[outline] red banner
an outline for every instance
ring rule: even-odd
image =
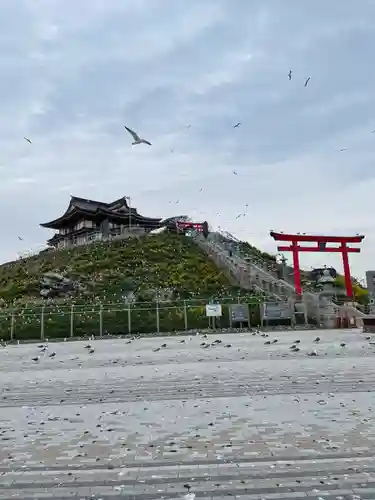
[[[186,221],[176,221],[176,226],[180,229],[189,229],[189,228],[202,231],[203,229],[203,223],[190,222]]]

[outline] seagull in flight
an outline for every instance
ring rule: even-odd
[[[234,128],[238,128],[241,124],[241,122],[236,123],[233,127]]]
[[[143,143],[151,146],[151,143],[148,141],[139,137],[136,132],[126,126],[123,127],[130,133],[134,140],[135,141],[131,144],[134,145],[142,144]]]
[[[239,174],[235,171],[233,171],[234,176],[235,175],[237,175]]]
[[[32,142],[29,138],[25,137],[24,138],[28,143],[32,144]]]
[[[304,87],[307,87],[308,84],[311,78],[312,77],[308,77],[305,81]]]
[[[290,70],[288,74],[289,82],[292,78],[292,70]]]
[[[23,241],[23,238],[20,236],[18,236],[18,239],[21,241]]]
[[[344,148],[340,149],[340,152],[346,151],[347,149],[348,148]]]

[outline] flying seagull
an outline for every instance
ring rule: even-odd
[[[25,137],[24,138],[28,143],[32,144],[32,142],[29,138]]]
[[[18,239],[21,241],[23,241],[23,238],[20,236],[18,236]]]
[[[346,151],[347,148],[342,148],[341,150],[340,148],[340,152]]]
[[[239,174],[235,171],[233,171],[234,176],[235,175],[237,175]]]
[[[290,70],[288,74],[289,80],[289,82],[292,78],[292,70]]]
[[[142,144],[143,143],[151,146],[151,143],[148,141],[139,137],[136,132],[135,132],[131,129],[125,126],[124,127],[132,136],[134,140],[135,141],[131,144],[134,145]]]
[[[241,124],[241,122],[236,123],[233,127],[234,128],[238,128]]]
[[[311,78],[312,77],[308,77],[305,81],[304,87],[307,87],[308,84]]]

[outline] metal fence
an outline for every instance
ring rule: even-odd
[[[261,301],[256,299],[247,300],[236,297],[226,297],[214,301],[222,305],[222,315],[216,318],[206,317],[206,304],[213,302],[202,299],[164,302],[116,303],[82,305],[74,304],[69,306],[63,305],[57,305],[34,307],[27,307],[0,311],[0,338],[4,340],[24,340],[75,337],[80,337],[86,335],[94,335],[152,333],[187,331],[212,327],[217,328],[229,328],[233,326],[229,305],[243,303],[247,305],[249,313],[249,322],[254,325],[260,325]]]
[[[308,316],[304,303],[294,304],[290,301],[281,303],[267,301],[257,298],[226,297],[211,301],[200,299],[179,301],[138,303],[113,303],[89,305],[48,305],[37,307],[27,307],[11,310],[0,311],[0,338],[4,340],[42,340],[56,338],[81,337],[87,335],[105,336],[109,334],[118,335],[172,332],[185,332],[210,328],[223,329],[238,327],[266,327],[278,325],[290,326],[315,324],[318,328],[327,325],[326,311],[317,307],[315,319]],[[221,315],[217,317],[207,317],[206,304],[221,304]],[[233,314],[234,305],[241,304],[247,312],[247,319],[240,321]],[[331,327],[335,326],[335,313],[330,312]]]

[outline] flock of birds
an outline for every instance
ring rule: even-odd
[[[132,145],[135,146],[143,144],[150,146],[153,144],[149,140],[142,137],[133,129],[125,125],[124,126],[125,130],[129,133],[133,140]],[[307,88],[311,80],[311,76],[307,76],[304,81],[304,87]],[[247,215],[246,211],[242,212],[244,213],[240,213],[234,218],[237,220]],[[239,121],[231,126],[236,129],[242,125],[242,121]],[[288,78],[290,82],[293,77],[293,72],[291,68],[288,73]],[[24,139],[26,141],[30,144],[34,144],[33,143],[30,138],[25,136]],[[345,146],[338,151],[343,152],[347,150]],[[189,129],[192,127],[191,123],[184,128]],[[173,147],[168,150],[172,153],[175,151]],[[238,175],[237,171],[233,170],[233,175]],[[179,200],[178,200],[173,203],[179,204]],[[375,129],[371,132],[375,134]],[[220,214],[218,213],[215,215],[220,216]],[[200,192],[204,191],[200,188]],[[172,203],[170,200],[169,203]]]
[[[132,137],[134,142],[133,141],[132,145],[146,144],[150,146],[153,145],[149,141],[145,139],[140,137],[134,130],[126,126],[124,126],[125,128]],[[304,83],[304,87],[307,87],[311,79],[311,77],[306,78],[306,79]],[[242,124],[241,122],[237,122],[237,123],[233,125],[233,128],[238,128]],[[292,80],[292,70],[290,70],[288,74],[289,80]],[[238,175],[237,172],[233,171],[234,175]],[[170,153],[174,151],[174,149],[170,149]],[[188,125],[187,128],[191,128],[191,125]]]
[[[202,333],[198,331],[194,335],[203,341],[199,344],[201,349],[208,349],[220,346],[227,348],[233,347],[232,343],[226,343],[221,339],[209,340],[212,334]],[[56,351],[49,351],[49,340],[47,338],[46,342],[37,346],[39,350],[38,354],[32,358],[33,363],[37,363],[43,358],[56,358]],[[253,329],[252,336],[257,336],[265,339],[264,346],[271,346],[279,343],[281,339],[277,338],[269,339],[270,335],[266,332],[258,329]],[[301,339],[295,339],[289,349],[290,353],[297,353],[301,352]],[[125,344],[130,344],[138,339],[143,338],[139,335],[134,335],[129,338],[127,335],[116,337],[125,339]],[[318,349],[308,349],[303,352],[308,356],[319,356]],[[168,348],[168,343],[164,342],[160,346],[152,348],[152,352],[158,352]],[[83,347],[89,355],[95,354],[95,349],[92,344],[88,344]],[[371,348],[375,347],[372,337],[367,335],[363,337],[369,344]],[[186,344],[194,338],[192,336],[178,340],[178,344]],[[312,342],[317,345],[322,341],[321,337],[317,336]],[[287,354],[281,350],[277,356],[285,357]],[[6,348],[8,344],[2,340],[0,346]],[[340,348],[344,348],[348,345],[344,342],[340,342]],[[96,340],[96,337],[93,335],[88,338],[91,342]],[[204,359],[197,359],[198,363]],[[64,343],[69,339],[65,338]],[[240,359],[246,359],[244,357]],[[18,340],[18,345],[20,344]]]
[[[124,127],[126,131],[130,134],[133,140],[132,145],[136,145],[145,144],[151,146],[152,144],[150,141],[143,138],[138,135],[138,133],[129,127],[125,125]],[[311,77],[307,77],[304,83],[304,87],[307,87],[311,79]],[[237,123],[233,125],[233,128],[237,129],[240,125],[241,127],[242,122],[237,122]],[[292,70],[290,70],[288,74],[288,77],[291,82],[292,79]],[[24,139],[26,141],[30,144],[34,144],[33,143],[29,138],[25,136]],[[186,126],[186,129],[189,129],[193,126],[190,124]],[[174,151],[173,147],[168,151],[173,152],[175,152]]]
[[[313,335],[309,332],[292,332],[285,332],[288,341],[280,337],[274,338],[275,332],[267,332],[255,328],[251,333],[242,333],[240,343],[234,335],[229,336],[195,332],[180,338],[176,337],[148,340],[142,339],[135,335],[130,338],[123,336],[123,344],[117,344],[116,350],[111,350],[115,357],[121,348],[126,355],[122,359],[128,359],[129,366],[133,367],[138,364],[149,365],[153,366],[152,370],[164,372],[161,388],[165,391],[165,400],[170,396],[174,381],[178,387],[182,387],[180,377],[189,382],[197,389],[200,383],[205,384],[209,376],[213,379],[220,374],[221,391],[224,390],[226,380],[236,383],[238,387],[244,386],[246,390],[243,395],[247,395],[247,399],[232,403],[230,398],[225,403],[225,408],[217,411],[203,406],[207,403],[213,403],[213,396],[195,396],[194,408],[201,408],[200,413],[194,413],[194,417],[190,417],[188,426],[177,431],[168,428],[169,422],[173,424],[180,418],[183,423],[188,414],[180,416],[179,403],[174,402],[175,411],[169,412],[166,408],[164,416],[167,421],[166,430],[158,435],[160,425],[160,419],[154,419],[150,414],[153,410],[151,403],[155,400],[154,395],[147,387],[148,383],[159,383],[153,378],[158,376],[149,371],[148,375],[141,370],[135,378],[126,379],[126,374],[119,369],[118,387],[113,387],[109,379],[104,383],[103,394],[93,396],[92,403],[96,403],[96,397],[104,396],[102,402],[107,405],[111,403],[112,407],[104,406],[99,410],[89,407],[85,400],[88,381],[93,381],[88,377],[96,377],[93,373],[89,376],[85,369],[78,377],[82,377],[82,385],[77,384],[76,376],[66,378],[58,375],[59,381],[52,376],[54,394],[50,397],[47,388],[49,374],[46,371],[46,378],[38,376],[29,386],[22,387],[21,396],[19,396],[20,390],[16,388],[17,382],[15,378],[15,398],[23,396],[28,394],[35,398],[47,391],[47,398],[56,398],[62,390],[67,394],[74,394],[60,403],[65,405],[64,410],[60,413],[57,406],[45,406],[39,408],[34,404],[22,407],[26,418],[22,423],[23,438],[22,445],[20,445],[20,430],[18,421],[2,425],[0,431],[0,440],[6,441],[7,456],[6,461],[7,467],[18,471],[17,467],[21,459],[25,465],[25,458],[16,446],[23,446],[23,451],[32,450],[34,460],[43,459],[42,465],[47,469],[54,459],[53,452],[60,453],[64,446],[70,446],[69,450],[72,454],[69,465],[71,469],[56,473],[55,486],[69,488],[73,484],[79,486],[83,476],[80,473],[80,466],[86,461],[99,464],[103,470],[108,469],[115,478],[118,473],[117,485],[112,488],[122,494],[127,488],[121,484],[127,478],[121,478],[127,473],[126,468],[132,465],[138,455],[147,456],[146,461],[156,467],[159,460],[172,460],[168,456],[174,451],[177,462],[181,461],[182,467],[185,460],[194,460],[194,455],[206,449],[208,454],[215,450],[215,455],[212,461],[221,460],[214,465],[223,464],[224,469],[227,463],[239,466],[243,451],[238,451],[237,446],[242,447],[245,451],[259,444],[254,436],[255,441],[246,442],[241,430],[241,436],[231,435],[227,428],[224,435],[220,429],[220,425],[225,421],[235,429],[238,422],[245,421],[251,428],[252,419],[256,420],[257,411],[253,414],[251,410],[257,404],[253,397],[257,390],[257,385],[262,385],[262,390],[258,392],[265,398],[269,398],[271,394],[276,394],[287,378],[290,384],[301,383],[291,394],[293,402],[299,405],[303,402],[299,392],[304,393],[304,377],[302,365],[298,371],[289,371],[289,366],[287,361],[281,375],[272,373],[272,368],[269,364],[259,373],[259,367],[252,370],[251,363],[247,364],[249,370],[240,374],[247,379],[238,380],[239,368],[236,364],[246,353],[251,355],[246,357],[246,361],[264,359],[262,351],[268,354],[268,346],[278,345],[272,352],[276,355],[277,350],[280,356],[286,355],[285,346],[293,355],[297,353],[309,356],[317,356],[323,353],[330,341],[325,338]],[[90,355],[97,354],[94,358],[96,368],[104,372],[104,368],[111,358],[106,348],[107,342],[95,342],[95,336],[91,336],[85,343],[71,344],[78,356],[69,360],[80,358],[79,367],[86,368],[90,366],[86,353]],[[335,435],[329,435],[329,430],[317,425],[315,431],[311,429],[305,421],[296,418],[298,425],[303,426],[303,432],[296,430],[295,443],[300,439],[302,434],[308,432],[311,438],[309,442],[310,448],[313,441],[312,434],[316,434],[320,440],[316,447],[323,446],[326,451],[332,454],[332,450],[339,450],[340,441],[335,439]],[[194,500],[202,495],[202,479],[190,471],[179,476],[180,495],[176,494],[176,498],[181,497],[185,500]],[[296,471],[291,472],[283,470],[282,474],[288,477],[274,475],[275,479],[272,488],[287,487],[292,491],[294,487],[298,489],[301,484],[308,489],[312,479],[311,475],[299,472],[297,467]],[[34,346],[39,350],[38,355],[32,358],[33,363],[39,363],[44,358],[56,358],[63,362],[66,357],[73,354],[71,348],[57,344],[51,344],[47,338],[44,343]],[[316,394],[319,398],[316,403],[321,406],[338,396],[335,392],[335,384],[340,384],[340,379],[327,364],[315,368],[319,374],[321,368],[328,374],[321,374],[320,378],[329,386],[330,393],[326,396],[322,390],[317,389]],[[214,488],[223,495],[236,496],[235,493],[227,493],[226,486],[230,492],[235,489],[226,475],[231,475],[232,471],[224,471],[221,477],[219,468],[215,477],[208,475],[204,478],[207,489]],[[137,398],[140,390],[147,391],[147,397],[141,396],[139,409],[121,406],[121,394],[136,392]],[[335,403],[342,409],[343,415],[339,416],[330,410],[322,415],[322,423],[329,415],[333,422],[345,421],[345,412],[350,414],[352,403],[340,401]],[[333,484],[335,480],[338,485],[342,481],[340,472],[338,479],[334,479],[336,474],[328,472],[318,475],[314,480],[318,485]],[[220,356],[220,361],[234,361],[233,368],[220,363],[213,366],[213,370],[204,367],[203,371],[195,370],[193,363],[200,360],[209,367],[211,362],[215,360],[215,356]],[[340,346],[344,357],[349,357],[347,365],[353,368],[346,342],[340,341],[337,335],[333,341],[336,347]],[[348,337],[348,343],[358,343],[359,348],[366,346],[362,339],[371,341],[371,337],[357,334]],[[248,488],[250,493],[254,487],[254,475],[247,477],[244,473],[241,477],[241,488]],[[283,440],[282,429],[286,429],[280,416],[278,437],[271,433],[264,442],[275,443],[276,439]],[[167,377],[164,367],[176,363],[188,363],[186,369],[178,367],[178,372],[170,370]],[[131,425],[132,419],[138,419],[140,425],[148,429],[139,435]],[[367,412],[365,416],[362,408],[360,417],[354,417],[359,425],[367,425]],[[4,384],[1,396],[9,401],[12,389]],[[183,388],[179,400],[193,399],[188,388]],[[46,440],[52,443],[50,454],[44,459],[43,451]],[[178,484],[176,482],[169,484],[170,477],[163,480],[169,492]],[[200,356],[200,349],[207,350],[213,349],[214,353],[208,357]],[[236,409],[241,405],[246,406],[246,417],[241,416]],[[115,458],[118,450],[122,450],[122,459],[119,467]],[[278,416],[268,415],[268,422],[278,422]],[[112,403],[110,393],[114,392],[112,388],[116,389],[116,403]],[[320,353],[315,349],[311,350],[311,344],[321,345]],[[168,356],[160,358],[157,354],[150,353],[165,353],[169,351]],[[274,392],[270,393],[269,388],[278,380]],[[223,353],[222,348],[232,349],[231,354]],[[65,367],[69,370],[74,369],[74,365],[70,362]],[[258,345],[258,352],[254,357],[253,350],[254,345]],[[19,443],[12,447],[8,446],[17,438]],[[31,348],[26,348],[24,355],[25,359]],[[298,405],[298,412],[304,413],[304,409]],[[58,436],[58,431],[64,436],[62,442]],[[264,465],[265,471],[275,465]],[[299,457],[292,454],[289,462]],[[271,461],[278,465],[278,460],[276,456]],[[25,478],[16,480],[24,485]],[[7,473],[0,471],[0,476],[4,475],[4,481]],[[185,354],[181,360],[176,354]],[[52,369],[47,361],[45,368]],[[233,392],[233,397],[242,396]],[[315,380],[311,383],[319,384],[319,380]],[[294,339],[293,344],[289,345],[290,339]],[[341,437],[342,429],[336,434]],[[20,399],[19,405],[26,403]],[[374,346],[374,342],[369,342],[370,346]],[[301,444],[302,451],[306,445]],[[12,346],[11,350],[19,350]],[[191,426],[191,418],[195,419]],[[107,457],[107,449],[111,448]],[[222,401],[222,396],[216,395]],[[99,453],[98,447],[103,447]],[[51,351],[53,345],[56,350]],[[125,379],[127,384],[122,385]],[[284,464],[283,467],[292,467]],[[193,358],[189,357],[195,352]],[[252,380],[255,387],[250,384]],[[234,344],[228,343],[229,339]],[[8,353],[4,353],[5,359]],[[109,394],[105,396],[107,389]],[[136,436],[136,442],[132,436]],[[340,427],[338,422],[335,426]],[[203,404],[200,397],[204,399]],[[107,436],[112,436],[113,440]]]
[[[150,141],[143,138],[135,131],[129,127],[125,125],[124,127],[126,131],[130,134],[133,140],[132,144],[133,146],[137,145],[144,144],[151,146],[152,144]],[[304,87],[306,88],[309,84],[311,78],[309,75],[304,81]],[[290,82],[293,76],[293,72],[291,68],[288,73],[288,78]],[[238,122],[233,125],[234,130],[242,125],[242,122]],[[30,144],[34,144],[33,143],[30,138],[25,136],[24,139],[26,141]],[[186,126],[186,129],[189,129],[193,126],[190,124]],[[174,152],[174,148],[170,148],[169,150],[172,154]],[[342,152],[347,150],[347,148],[341,148],[340,151]],[[371,132],[375,134],[375,129]],[[238,174],[234,172],[236,175]]]
[[[39,354],[32,358],[32,362],[38,363],[42,357],[54,358],[56,357],[56,353],[57,352],[53,351],[49,353],[49,346],[48,339],[46,339],[46,343],[39,345],[38,344]],[[84,347],[90,355],[94,354],[95,350],[90,343]],[[3,343],[2,347],[6,347],[6,344]],[[92,336],[91,339],[92,340],[96,337]],[[64,341],[67,341],[67,338],[65,338]]]

